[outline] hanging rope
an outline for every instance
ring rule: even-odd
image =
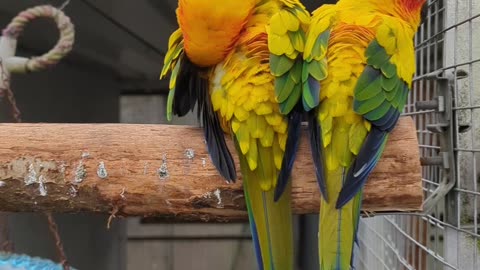
[[[15,122],[20,123],[21,121],[21,114],[19,109],[16,103],[16,100],[12,90],[11,91],[10,84],[10,79],[8,74],[4,67],[6,67],[5,66],[2,59],[0,57],[0,80],[4,83],[0,84],[4,86],[0,87],[0,98],[4,98],[6,96],[8,102],[10,106],[13,119]]]
[[[48,227],[55,241],[55,244],[60,262],[62,265],[64,270],[69,270],[70,268],[67,258],[64,251],[62,241],[58,232],[58,228],[53,217],[51,213],[45,213],[48,223]],[[6,95],[8,103],[10,106],[12,112],[12,116],[16,123],[21,123],[22,121],[20,111],[17,106],[14,95],[12,90],[9,86],[9,78],[5,78],[5,74],[6,73],[2,72],[2,78],[7,86],[6,88],[0,90],[0,95]],[[5,221],[4,228],[4,236],[5,240],[3,245],[7,251],[11,244],[10,240],[8,238],[8,225]],[[0,70],[2,65],[0,64]]]
[[[13,120],[18,123],[22,123],[21,114],[16,102],[14,94],[10,86],[10,73],[19,72],[33,72],[48,68],[56,64],[71,51],[74,41],[74,27],[69,18],[60,10],[48,5],[27,9],[14,18],[10,24],[2,31],[0,53],[0,98],[6,97],[10,107]],[[60,33],[60,37],[53,49],[41,56],[29,59],[14,56],[16,48],[17,37],[22,33],[27,23],[38,17],[45,17],[52,18],[56,23]],[[45,213],[48,223],[50,231],[54,239],[59,259],[64,270],[69,270],[70,268],[58,230],[58,227],[51,213]],[[10,244],[8,237],[8,228],[4,227],[6,231],[5,236],[7,242],[3,244],[7,249]]]
[[[10,80],[6,66],[3,62],[3,60],[0,56],[0,98],[7,96],[7,100],[9,104],[12,111],[12,116],[16,122],[19,122],[21,119],[19,110],[16,104],[15,98],[11,90],[10,85]],[[0,213],[0,226],[2,227],[0,233],[2,240],[1,246],[0,247],[2,251],[7,252],[13,252],[13,243],[10,239],[10,235],[8,227],[8,213]]]
[[[9,236],[8,217],[8,213],[0,213],[0,238],[2,239],[2,243],[0,243],[0,250],[4,252],[9,252],[9,253],[13,252],[14,246],[13,248],[13,243],[10,239]]]
[[[62,244],[61,238],[59,234],[57,225],[51,213],[45,213],[46,216],[48,221],[49,227],[49,229],[54,238],[58,256],[59,256],[60,262],[63,267],[64,270],[70,270],[70,269],[66,255],[64,251],[63,242]]]

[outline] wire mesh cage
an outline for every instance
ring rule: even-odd
[[[356,259],[356,269],[480,269],[480,214],[479,191],[480,175],[480,0],[429,0],[428,5],[428,14],[415,37],[417,68],[413,88],[403,114],[415,119],[422,160],[422,178],[425,197],[424,214],[398,214],[362,219],[359,229],[358,249]]]

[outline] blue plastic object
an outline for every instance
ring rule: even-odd
[[[36,257],[31,257],[26,255],[22,255],[6,253],[0,253],[0,270],[63,270],[63,266],[50,260]],[[73,268],[69,268],[73,270]]]

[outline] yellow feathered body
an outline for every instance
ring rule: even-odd
[[[252,209],[252,218],[255,222],[255,227],[251,230],[257,230],[260,252],[264,269],[293,269],[293,245],[289,193],[273,206],[273,189],[281,166],[285,148],[287,135],[287,119],[280,113],[278,104],[274,96],[274,76],[270,73],[266,26],[269,17],[268,13],[254,18],[247,24],[245,33],[240,37],[236,49],[227,56],[224,62],[216,66],[212,74],[211,96],[214,109],[220,116],[225,131],[232,134],[237,142],[237,150],[241,160],[241,167],[246,195]],[[271,3],[271,7],[264,7],[267,12],[276,12],[279,8],[276,3]],[[268,218],[264,217],[266,208],[271,211]],[[274,255],[269,250],[269,245],[273,246]],[[265,208],[263,201],[272,206]],[[282,224],[275,228],[274,224]],[[280,248],[283,244],[286,248]],[[276,265],[272,267],[274,260]]]
[[[323,157],[325,192],[321,205],[319,227],[319,246],[320,270],[341,269],[350,269],[352,262],[352,254],[358,223],[363,183],[381,155],[388,133],[394,125],[403,107],[407,95],[399,87],[404,84],[409,89],[415,71],[414,58],[413,37],[420,20],[418,7],[425,1],[407,0],[341,0],[335,5],[324,5],[313,13],[311,26],[307,34],[307,40],[304,57],[305,61],[324,63],[329,76],[319,81],[320,101],[316,115],[321,131],[321,150]],[[387,84],[391,80],[399,90],[397,94],[382,90],[383,83]],[[367,142],[368,134],[377,134],[380,141],[376,144],[374,138]],[[386,63],[381,65],[371,64],[385,55]],[[327,46],[318,46],[318,40],[325,36]],[[383,72],[388,68],[394,71]],[[351,167],[357,165],[358,170]]]
[[[290,184],[286,185],[285,190],[277,202],[274,196],[275,190],[285,156],[289,126],[289,119],[281,110],[275,91],[275,83],[279,76],[275,74],[275,67],[288,72],[289,67],[281,63],[272,67],[271,57],[284,57],[285,64],[300,58],[305,41],[288,37],[308,28],[309,15],[298,1],[290,0],[277,1],[269,0],[239,1],[179,0],[177,15],[180,29],[171,36],[162,76],[172,72],[168,114],[185,112],[194,106],[182,109],[182,105],[175,100],[184,100],[179,92],[189,90],[181,89],[182,79],[191,80],[181,74],[187,72],[186,64],[201,72],[195,81],[205,81],[208,94],[206,105],[202,105],[203,110],[212,109],[207,116],[213,124],[217,121],[223,132],[234,140],[239,158],[251,228],[260,269],[293,269],[293,240],[290,189]],[[209,151],[212,156],[224,153],[225,149],[217,151],[214,142],[209,147]],[[217,168],[221,173],[228,165],[223,164],[220,157]],[[210,133],[207,120],[206,137]],[[220,134],[216,134],[215,140],[220,139]],[[227,172],[221,175],[233,176]],[[196,70],[188,74],[196,75]]]

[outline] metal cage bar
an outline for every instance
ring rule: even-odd
[[[421,26],[415,38],[417,69],[413,87],[403,113],[415,119],[423,166],[422,178],[426,201],[432,203],[423,214],[403,214],[363,218],[360,224],[358,245],[356,249],[356,269],[456,269],[461,270],[480,269],[480,217],[479,213],[480,183],[480,34],[480,0],[429,0],[428,5],[428,16]],[[451,117],[441,132],[437,132],[431,127],[441,124],[444,116],[438,111],[442,104]],[[453,187],[445,194],[438,192],[444,187],[445,177]],[[445,132],[451,135],[451,140],[444,140]],[[447,85],[442,85],[442,78],[447,81]],[[446,92],[442,93],[442,87],[446,87]],[[432,197],[441,194],[434,201]]]

